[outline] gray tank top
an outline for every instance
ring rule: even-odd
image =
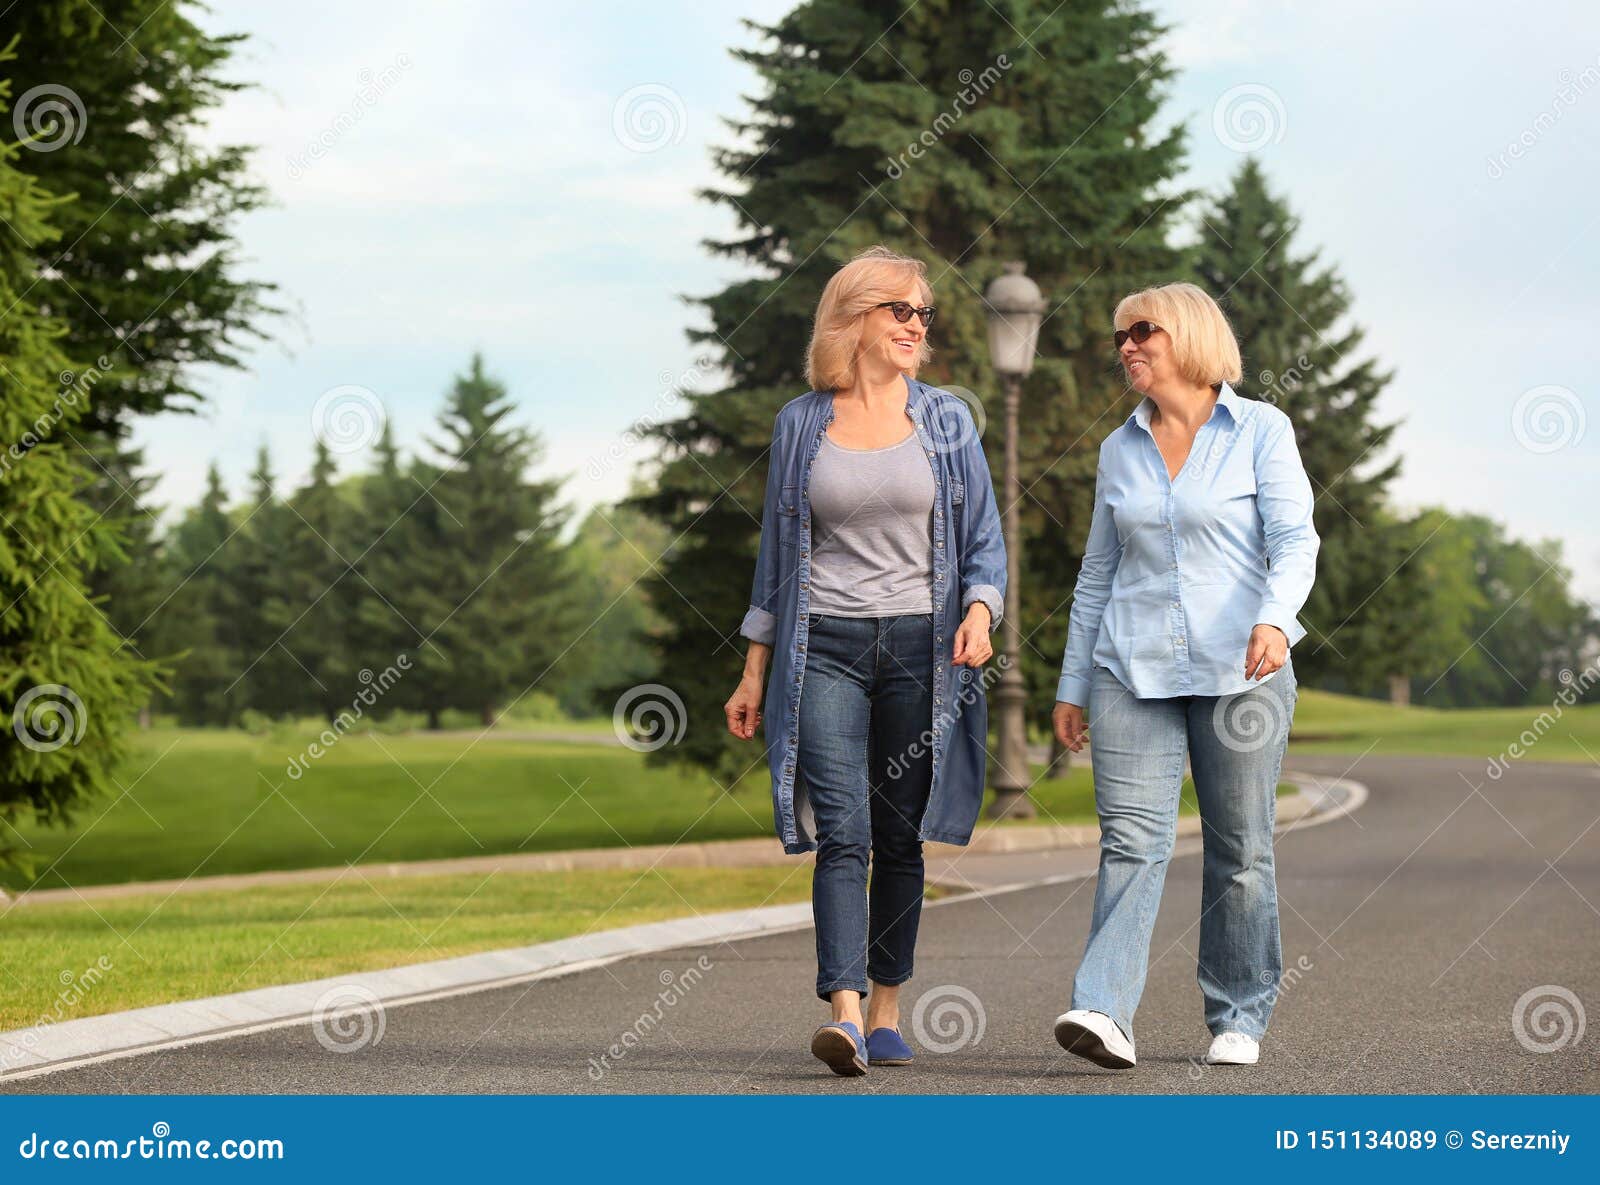
[[[932,613],[932,514],[937,490],[930,465],[914,432],[903,441],[885,448],[866,450],[844,448],[825,435],[813,464],[808,493],[813,527],[810,586],[810,611],[842,617],[875,617]]]

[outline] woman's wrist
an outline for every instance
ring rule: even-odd
[[[760,643],[752,642],[748,648],[743,674],[743,678],[764,684],[772,650],[770,646]]]

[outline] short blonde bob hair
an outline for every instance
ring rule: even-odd
[[[922,304],[933,303],[933,291],[926,278],[926,269],[921,261],[897,253],[881,245],[867,249],[838,269],[826,284],[818,304],[808,351],[808,382],[814,391],[833,391],[851,387],[856,381],[856,356],[861,344],[864,319],[879,303],[901,300],[914,282]],[[925,335],[910,373],[914,376],[932,357],[932,350]]]
[[[1186,282],[1175,282],[1138,291],[1123,298],[1116,307],[1113,319],[1115,329],[1123,329],[1140,320],[1149,320],[1167,332],[1173,344],[1174,359],[1181,374],[1190,381],[1217,387],[1223,382],[1238,383],[1242,376],[1242,361],[1239,346],[1228,319],[1214,299],[1199,287]]]

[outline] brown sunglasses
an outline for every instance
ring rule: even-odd
[[[917,307],[903,301],[883,302],[874,307],[881,308],[889,308],[897,321],[903,324],[908,322],[914,312],[920,319],[924,328],[930,325],[936,313],[936,308],[932,305]]]
[[[1120,350],[1124,343],[1131,338],[1136,345],[1141,345],[1149,339],[1152,334],[1162,328],[1154,323],[1147,320],[1142,320],[1134,323],[1124,330],[1118,330],[1114,333],[1113,338],[1116,349]]]

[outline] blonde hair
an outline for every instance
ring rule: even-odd
[[[1122,329],[1139,320],[1150,320],[1167,332],[1173,344],[1174,360],[1181,374],[1190,381],[1217,387],[1221,382],[1238,383],[1242,375],[1242,361],[1239,346],[1227,317],[1212,297],[1195,285],[1182,281],[1144,289],[1126,296],[1117,304],[1113,318],[1114,328]]]
[[[931,304],[934,296],[922,262],[879,245],[867,249],[839,268],[826,284],[817,307],[807,357],[807,380],[814,391],[832,391],[851,387],[856,379],[856,356],[861,344],[864,316],[881,303],[903,299],[909,285],[915,281],[923,304]],[[932,358],[932,350],[924,335],[911,371],[912,376]]]

